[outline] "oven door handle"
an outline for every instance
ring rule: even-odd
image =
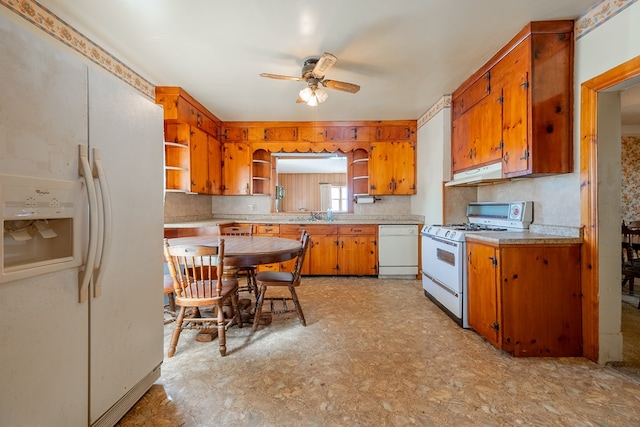
[[[458,293],[452,290],[447,286],[427,273],[423,270],[422,273],[424,275],[428,278],[434,283],[439,286],[444,290],[451,294],[457,298],[459,295]]]
[[[423,234],[423,237],[428,238],[436,242],[437,242],[451,246],[457,247],[459,242],[451,241],[440,238],[434,236],[428,235]]]

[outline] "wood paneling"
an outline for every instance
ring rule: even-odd
[[[320,183],[330,183],[340,185],[346,185],[346,174],[278,174],[278,185],[283,186],[286,192],[286,196],[281,201],[281,211],[286,212],[297,212],[302,209],[306,211],[317,211],[321,210],[320,197]]]

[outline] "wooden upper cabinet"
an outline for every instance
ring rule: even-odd
[[[223,164],[222,168],[223,178],[223,195],[249,195],[251,191],[251,176],[252,156],[250,144],[242,142],[228,142],[223,144]]]
[[[190,130],[191,138],[190,144],[191,158],[191,191],[198,193],[208,193],[208,182],[209,152],[207,134],[197,128],[192,127]]]
[[[203,194],[221,194],[221,150],[220,143],[216,139],[199,129],[194,127],[190,127],[190,140],[191,174],[191,192]]]
[[[186,92],[178,87],[156,87],[156,102],[164,107],[165,133],[165,187],[167,191],[194,192],[204,194],[220,194],[221,155],[219,142],[216,138],[220,133],[221,123],[219,119],[207,110]]]
[[[264,128],[263,133],[263,141],[298,141],[298,127],[270,127],[268,128]]]
[[[208,194],[219,195],[223,193],[222,168],[222,145],[220,141],[211,136],[208,136],[208,172],[209,170]]]
[[[331,126],[325,128],[324,133],[324,137],[326,141],[358,141],[358,127],[345,127]]]
[[[502,129],[501,125],[502,105],[500,92],[484,97],[452,122],[452,164],[455,171],[468,169],[501,161],[502,154]]]
[[[408,195],[416,193],[416,170],[415,165],[416,159],[415,142],[407,141],[392,141],[375,143],[370,145],[369,172],[368,180],[370,188],[370,194],[375,195]]]
[[[223,142],[239,141],[248,141],[248,129],[243,127],[223,127],[222,134]]]
[[[415,127],[409,126],[393,126],[377,126],[375,134],[375,140],[379,141],[402,140],[415,140],[415,134],[416,130]]]
[[[490,72],[488,71],[472,84],[461,92],[452,102],[452,119],[455,120],[491,93]]]
[[[502,160],[503,177],[532,176],[571,172],[573,168],[572,114],[573,58],[573,20],[531,22],[491,59],[452,94],[452,172],[459,172]]]
[[[271,173],[272,169],[271,156],[269,152],[262,149],[258,149],[253,152],[252,157],[252,181],[251,194],[256,195],[269,195],[271,191]]]
[[[166,87],[158,86],[156,89],[156,103],[161,104],[164,109],[164,119],[168,122],[177,122],[186,123],[199,129],[217,138],[221,130],[221,121],[184,90],[179,87]]]
[[[165,137],[165,189],[170,192],[191,192],[190,157],[190,126],[186,124],[176,123],[165,123],[164,127]]]

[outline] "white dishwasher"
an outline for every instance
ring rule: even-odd
[[[378,238],[378,278],[411,278],[415,279],[418,275],[418,241],[419,231],[417,225],[406,225],[391,224],[387,225],[379,225]]]

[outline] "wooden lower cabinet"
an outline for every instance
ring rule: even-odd
[[[467,240],[467,260],[469,325],[477,332],[497,347],[515,356],[582,356],[581,324],[580,244],[537,244],[495,245],[473,240]]]
[[[254,235],[263,236],[273,236],[278,237],[280,232],[280,228],[278,224],[261,224],[254,227]],[[257,266],[257,271],[280,271],[280,266],[277,262],[272,264],[265,264]]]
[[[306,256],[303,274],[314,275],[377,275],[377,225],[370,224],[364,225],[293,224],[292,224],[280,224],[280,237],[299,238],[304,229],[311,235],[311,243]],[[280,267],[284,269],[284,264]]]
[[[299,240],[303,230],[306,230],[310,235],[311,241],[305,259],[302,272],[303,275],[333,275],[337,274],[337,227],[330,225],[298,224],[280,224],[280,237],[284,237]],[[287,263],[281,263],[281,269],[285,268]]]
[[[355,225],[300,224],[259,224],[254,226],[254,235],[265,236],[276,236],[299,240],[304,229],[311,235],[311,242],[306,255],[302,270],[302,275],[377,275],[377,260],[378,256],[377,239],[377,224]],[[218,234],[218,226],[210,227],[178,228],[165,228],[164,237],[169,238]],[[295,259],[284,262],[258,266],[258,271],[293,271]]]
[[[377,275],[378,272],[377,267],[377,225],[342,225],[338,227],[338,242],[337,275]]]

